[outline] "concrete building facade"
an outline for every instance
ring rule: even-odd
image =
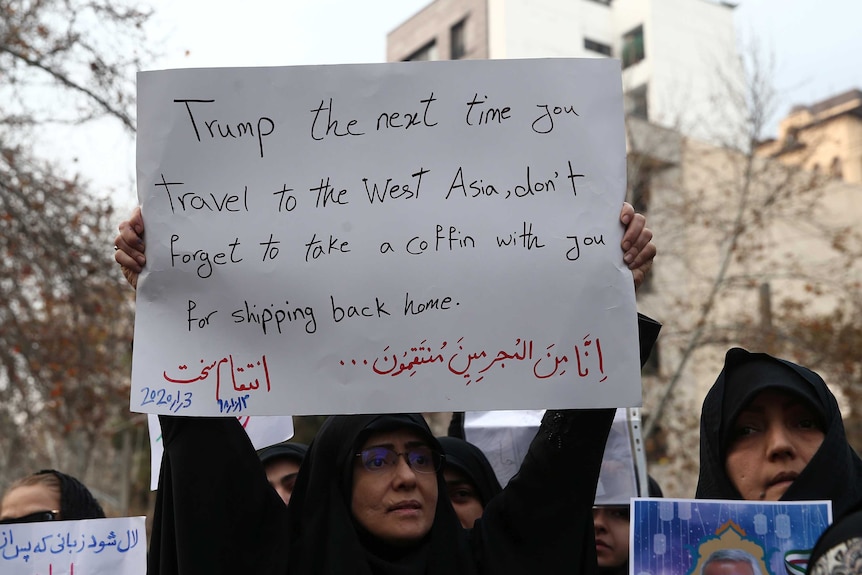
[[[734,345],[768,352],[807,364],[820,350],[808,349],[794,338],[794,328],[813,318],[858,317],[862,306],[862,233],[856,225],[862,180],[862,93],[856,90],[813,105],[796,107],[781,125],[779,139],[763,143],[751,154],[743,109],[731,95],[742,93],[744,73],[736,51],[731,5],[707,0],[435,0],[388,35],[388,60],[571,57],[612,57],[620,60],[628,117],[629,199],[647,215],[661,250],[648,282],[638,293],[638,309],[664,322],[657,360],[644,373],[644,414],[648,425],[670,385],[674,385],[656,437],[663,438],[650,468],[670,496],[690,497],[697,477],[698,423],[702,399],[721,369],[725,351]],[[842,393],[842,379],[826,365],[815,365],[839,397],[846,420],[859,417]]]
[[[862,90],[853,89],[809,105],[796,105],[780,123],[778,137],[761,143],[756,150],[759,155],[775,158],[788,165],[800,166],[813,172],[850,183],[862,184]]]
[[[737,56],[732,4],[709,0],[435,0],[387,35],[387,57],[388,61],[498,58],[597,57],[618,58],[621,63],[627,113],[699,138],[721,143],[734,136],[726,127],[739,125],[739,118],[725,95],[729,89],[738,89],[742,84],[742,68]]]
[[[651,472],[670,495],[689,496],[694,492],[698,466],[698,423],[703,398],[721,370],[726,349],[737,346],[771,353],[814,367],[824,378],[838,398],[848,430],[860,418],[858,404],[846,392],[854,387],[839,366],[824,359],[842,338],[835,325],[860,317],[862,276],[862,232],[858,228],[860,186],[765,157],[713,145],[630,118],[629,186],[643,179],[649,192],[640,209],[646,212],[660,250],[648,285],[638,293],[638,310],[665,323],[659,345],[660,361],[643,375],[645,430],[649,427],[670,387],[674,385],[659,421],[657,436],[650,438]]]

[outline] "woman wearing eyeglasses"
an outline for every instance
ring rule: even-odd
[[[71,520],[105,518],[105,512],[89,490],[79,481],[73,477],[55,470],[43,470],[13,482],[0,501],[0,524],[24,523],[57,520]]]
[[[548,412],[518,474],[499,495],[491,499],[473,530],[463,528],[448,498],[440,446],[420,414],[330,416],[313,441],[301,469],[288,507],[277,505],[246,434],[235,419],[160,417],[165,451],[149,556],[149,574],[233,573],[278,574],[422,574],[595,573],[597,567],[593,535],[592,508],[605,439],[613,419],[614,409]],[[202,456],[201,445],[218,445],[230,457],[220,461]]]

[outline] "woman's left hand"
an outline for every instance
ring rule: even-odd
[[[644,215],[636,212],[631,204],[624,202],[620,215],[620,221],[626,227],[621,246],[624,253],[623,259],[633,274],[635,289],[639,288],[651,267],[657,251],[656,245],[652,243],[653,233],[646,225],[646,219]]]

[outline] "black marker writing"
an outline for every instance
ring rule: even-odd
[[[217,135],[223,138],[241,138],[247,136],[256,137],[259,147],[260,158],[264,158],[264,151],[263,138],[272,134],[275,128],[275,122],[270,118],[262,116],[256,119],[256,126],[250,121],[241,121],[234,124],[219,121],[218,119],[204,120],[204,124],[211,139],[215,139]],[[175,99],[174,103],[183,103],[188,113],[197,141],[201,143],[201,133],[196,122],[192,104],[212,104],[216,100],[186,99]]]

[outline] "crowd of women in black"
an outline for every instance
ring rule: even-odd
[[[160,417],[165,448],[148,557],[148,573],[155,575],[223,574],[418,574],[599,573],[599,561],[607,573],[626,570],[627,554],[611,557],[610,517],[593,506],[604,446],[613,418],[613,409],[547,411],[517,475],[502,488],[479,451],[463,441],[435,438],[422,416],[411,414],[330,416],[305,453],[287,505],[268,481],[262,462],[236,418]],[[812,554],[809,573],[832,573],[862,559],[862,461],[848,444],[836,399],[816,372],[763,353],[734,348],[727,352],[724,367],[704,401],[701,419],[701,462],[696,497],[704,499],[755,500],[832,500],[835,521]],[[644,219],[626,204],[621,214],[625,259],[639,285],[657,253]],[[116,258],[133,287],[145,263],[142,214],[137,209],[116,237]],[[45,510],[20,505],[21,485],[14,485],[0,503],[0,521],[35,520],[38,511],[52,511],[57,519],[75,519],[57,485],[57,501],[36,503]],[[648,350],[657,334],[655,323],[641,317],[641,347]]]

